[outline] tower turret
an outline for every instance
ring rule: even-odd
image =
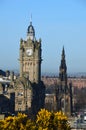
[[[32,24],[32,21],[30,21],[30,25],[28,26],[27,33],[27,39],[30,39],[34,41],[35,39],[35,30]]]

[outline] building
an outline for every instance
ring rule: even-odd
[[[58,84],[56,88],[56,94],[57,106],[57,110],[60,111],[60,110],[63,111],[66,115],[70,116],[72,112],[72,86],[71,82],[68,86],[67,81],[67,69],[65,57],[65,53],[64,46],[62,52],[61,62],[59,70],[59,79]]]
[[[5,113],[7,116],[8,112],[13,113],[15,112],[15,93],[13,87],[13,86],[10,79],[8,78],[10,77],[2,77],[4,76],[0,77],[0,113]]]
[[[19,57],[20,65],[20,77],[16,80],[14,85],[15,91],[15,112],[22,111],[20,112],[28,113],[33,115],[37,114],[37,113],[40,109],[44,107],[45,91],[45,87],[42,81],[41,80],[41,64],[42,60],[41,55],[42,50],[41,45],[41,39],[40,39],[37,41],[35,37],[35,30],[32,24],[32,20],[27,30],[27,35],[26,40],[21,39],[20,42],[20,59]]]
[[[5,81],[0,83],[0,96],[2,100],[0,103],[0,110],[1,114],[3,112],[9,111],[9,112],[17,114],[19,112],[25,113],[32,116],[36,115],[39,110],[44,107],[45,93],[45,87],[42,81],[41,80],[41,64],[42,60],[41,55],[42,51],[41,44],[41,39],[37,40],[36,41],[35,34],[35,30],[32,24],[32,22],[31,20],[29,27],[28,25],[27,34],[26,40],[21,39],[20,42],[20,50],[19,48],[20,55],[19,59],[20,63],[20,76],[19,76],[16,78],[14,78],[14,73],[11,73],[10,76],[9,84],[6,82]],[[9,76],[9,74],[7,71],[6,75]],[[4,102],[5,100],[5,104]]]
[[[49,111],[54,111],[59,110],[63,111],[66,115],[71,115],[72,111],[72,84],[70,83],[68,84],[67,72],[67,68],[65,59],[65,55],[64,46],[62,52],[61,66],[60,64],[59,77],[58,81],[57,83],[55,79],[54,82],[55,87],[56,85],[55,91],[56,89],[55,93],[47,94],[45,96],[45,86],[43,82],[41,80],[41,72],[42,54],[41,39],[37,40],[36,39],[35,34],[35,30],[32,24],[32,21],[30,21],[30,25],[28,26],[26,40],[21,39],[20,42],[19,54],[20,70],[20,74],[19,76],[15,78],[15,76],[13,72],[9,74],[9,71],[6,72],[6,77],[4,77],[8,79],[1,80],[0,85],[0,112],[8,112],[17,114],[19,112],[25,113],[29,115],[29,116],[33,116],[36,115],[41,108],[48,108]]]
[[[57,110],[57,105],[56,98],[56,94],[55,93],[49,94],[50,93],[46,94],[45,95],[45,109],[49,110],[47,111],[52,111],[56,112]]]

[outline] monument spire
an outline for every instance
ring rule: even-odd
[[[65,57],[65,52],[64,47],[63,45],[62,55],[60,67],[60,72],[59,76],[61,77],[59,77],[61,81],[65,81],[67,84],[67,69]]]

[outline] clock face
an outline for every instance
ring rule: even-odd
[[[30,56],[31,56],[33,52],[32,49],[27,49],[26,52],[27,55]]]

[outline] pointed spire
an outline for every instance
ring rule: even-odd
[[[64,58],[65,60],[65,52],[64,47],[63,45],[62,56],[62,60]]]
[[[64,56],[65,53],[64,47],[63,45],[63,49],[62,52]]]
[[[65,54],[64,45],[62,51],[62,56],[61,61],[60,68],[59,72],[60,70],[60,74],[59,77],[60,75],[60,80],[63,81],[65,81],[67,77],[66,78],[67,74],[67,69],[65,57]]]

